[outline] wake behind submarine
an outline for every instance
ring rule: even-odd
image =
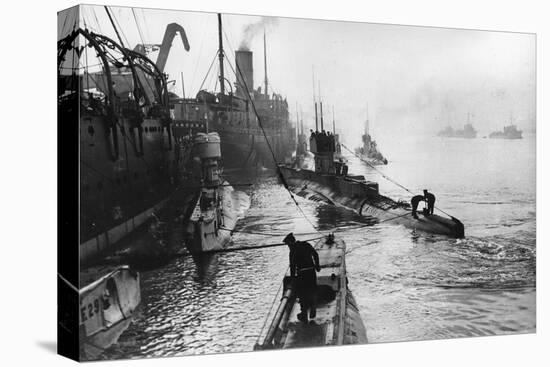
[[[431,214],[426,210],[419,212],[420,216],[412,216],[410,204],[400,201],[396,201],[379,193],[378,183],[365,180],[364,176],[348,174],[348,166],[340,161],[335,161],[334,154],[336,150],[335,135],[313,132],[310,138],[310,150],[314,155],[314,171],[306,169],[294,168],[289,165],[282,164],[278,166],[283,180],[295,194],[314,200],[321,201],[350,209],[363,216],[374,217],[381,221],[386,221],[403,225],[408,228],[425,232],[450,236],[456,238],[464,238],[464,226],[461,221],[452,216],[448,218],[435,214]]]

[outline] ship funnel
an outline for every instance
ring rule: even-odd
[[[237,68],[237,73],[238,93],[242,96],[246,95],[247,88],[250,93],[254,92],[253,91],[253,54],[251,51],[243,50],[239,50],[235,52],[235,57]]]

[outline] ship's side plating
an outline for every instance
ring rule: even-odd
[[[78,122],[80,126],[80,260],[86,260],[116,242],[145,221],[153,210],[162,205],[176,187],[179,177],[176,170],[180,160],[185,159],[185,151],[176,146],[173,136],[165,76],[146,56],[123,47],[113,40],[84,28],[77,28],[58,42],[58,107],[61,124]],[[76,99],[77,111],[70,106]]]

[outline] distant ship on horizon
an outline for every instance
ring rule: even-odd
[[[448,125],[442,130],[437,133],[437,136],[442,137],[450,137],[461,138],[472,139],[477,137],[477,132],[471,123],[470,120],[471,113],[468,113],[467,123],[464,125],[463,129],[459,129],[455,130],[452,126]]]
[[[502,131],[495,131],[490,134],[489,133],[489,138],[496,139],[522,139],[522,131],[517,129],[517,126],[513,124],[513,117],[510,117],[510,121],[509,125],[504,126]]]

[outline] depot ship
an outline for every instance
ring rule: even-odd
[[[58,41],[58,98],[59,126],[76,120],[80,125],[80,261],[86,261],[114,244],[146,221],[152,212],[162,207],[181,181],[182,169],[189,158],[191,144],[179,144],[184,141],[182,134],[174,138],[166,75],[163,70],[169,47],[161,50],[158,65],[141,52],[124,47],[121,43],[85,28],[76,28]],[[183,38],[189,49],[183,28],[178,26]],[[176,34],[173,25],[169,33]]]
[[[218,82],[219,92],[200,90],[194,98],[184,98],[174,99],[176,125],[191,126],[198,124],[206,124],[209,131],[217,131],[221,140],[221,151],[225,169],[259,167],[274,168],[273,152],[276,161],[281,163],[290,160],[296,146],[296,130],[289,120],[289,112],[287,100],[281,95],[270,91],[267,75],[267,60],[265,34],[264,35],[264,69],[265,75],[263,87],[254,88],[253,52],[246,49],[235,50],[235,65],[228,64],[236,77],[236,82],[233,87],[226,77],[225,69],[226,61],[222,35],[222,16],[218,13],[218,24],[219,46],[217,53],[219,68]]]
[[[128,326],[141,299],[139,274],[127,266],[89,264],[103,253],[147,221],[153,212],[163,207],[182,183],[183,171],[191,152],[191,146],[183,136],[174,136],[167,80],[163,70],[173,36],[179,32],[187,51],[189,47],[184,29],[176,24],[169,25],[156,63],[147,57],[140,44],[133,49],[124,44],[114,17],[108,7],[104,7],[118,40],[113,39],[87,28],[78,7],[64,11],[59,17],[60,31],[58,38],[58,129],[68,124],[79,124],[79,140],[75,153],[79,158],[80,191],[79,196],[79,284],[69,284],[72,289],[78,292],[80,359],[94,359],[106,348],[113,344]]]

